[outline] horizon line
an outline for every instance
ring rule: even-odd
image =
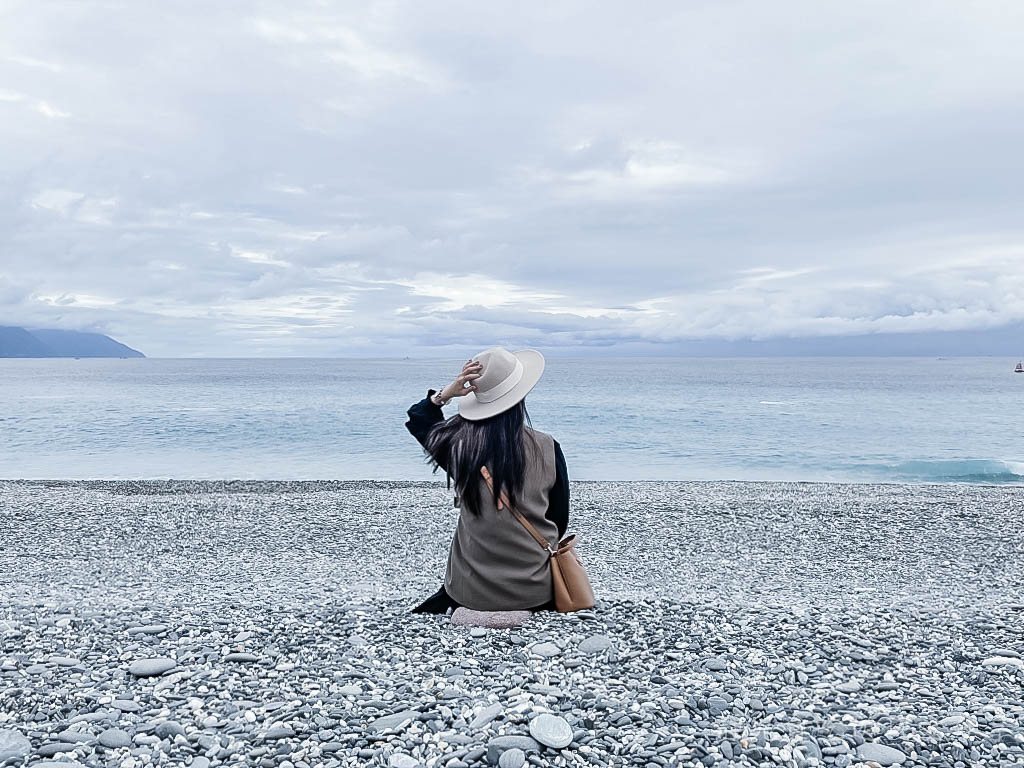
[[[588,355],[579,353],[563,355],[548,351],[544,355],[556,358],[586,357],[624,359],[788,359],[826,358],[897,359],[929,359],[940,360],[952,358],[996,359],[1022,359],[1021,355],[985,353],[920,353],[916,354],[898,353],[885,353],[793,354],[724,354],[680,353],[654,354],[620,354],[608,353]],[[0,356],[0,360],[229,360],[386,360],[395,361],[444,359],[461,355],[357,355],[200,355],[184,356],[162,355],[145,355],[141,357],[113,356],[62,356],[44,357],[12,356],[8,357]]]

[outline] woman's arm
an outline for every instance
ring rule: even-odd
[[[556,481],[549,494],[549,505],[545,517],[557,525],[559,541],[564,535],[568,526],[569,506],[569,488],[567,468],[565,459],[559,443],[554,441],[556,467]]]
[[[409,419],[405,425],[411,434],[416,438],[419,443],[425,447],[427,436],[434,425],[444,419],[441,406],[437,405],[432,399],[436,393],[434,389],[429,389],[426,397],[409,408],[407,412]]]
[[[481,364],[471,360],[465,363],[461,372],[453,381],[438,393],[433,389],[429,389],[426,397],[409,408],[407,412],[409,419],[405,425],[409,431],[425,449],[426,441],[433,426],[444,419],[441,406],[453,398],[465,395],[476,390],[474,382],[480,376]],[[445,457],[435,457],[442,469],[447,470]]]

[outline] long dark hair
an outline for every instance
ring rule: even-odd
[[[456,415],[435,425],[428,434],[425,445],[429,461],[436,471],[442,466],[446,466],[447,484],[450,488],[453,482],[463,507],[474,514],[479,514],[481,509],[480,468],[487,465],[492,477],[495,503],[503,490],[514,508],[523,487],[525,464],[524,440],[528,437],[524,426],[532,424],[524,400],[495,416],[480,420],[468,420]]]

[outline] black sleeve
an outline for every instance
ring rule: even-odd
[[[431,401],[431,397],[435,394],[435,390],[429,389],[426,397],[409,408],[407,412],[409,419],[405,424],[409,431],[425,449],[426,439],[432,427],[439,422],[444,420],[442,408]],[[446,468],[442,462],[442,470]]]
[[[554,441],[556,467],[556,481],[549,494],[549,506],[545,517],[557,525],[559,540],[563,537],[568,526],[569,506],[569,485],[567,468],[565,458],[558,442]]]

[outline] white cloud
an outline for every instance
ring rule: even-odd
[[[83,201],[76,212],[76,218],[81,222],[99,225],[112,225],[112,217],[118,206],[118,202],[115,197],[101,199],[88,199]]]
[[[116,306],[120,302],[116,298],[97,295],[64,293],[60,295],[36,295],[35,298],[42,303],[65,308],[69,307],[89,309],[104,309]]]
[[[28,56],[14,54],[7,56],[7,60],[16,64],[32,68],[44,69],[53,73],[58,73],[63,69],[60,65],[53,62],[45,61]]]
[[[1024,321],[1024,248],[1019,248],[1016,265],[977,258],[966,262],[964,268],[952,268],[942,263],[927,267],[892,264],[867,274],[859,267],[857,278],[851,279],[850,268],[842,266],[782,273],[757,269],[728,288],[713,293],[667,295],[638,305],[644,312],[636,317],[632,330],[642,336],[651,335],[665,341],[701,338],[737,339],[947,331],[991,328]],[[782,288],[775,281],[789,283]]]
[[[992,328],[1024,320],[1020,139],[1023,6],[982,0],[967,7],[916,0],[839,5],[793,0],[785,9],[758,2],[492,6],[442,1],[438,4],[267,0],[256,12],[233,5],[135,5],[113,18],[98,1],[73,4],[19,3],[0,30],[0,66],[0,159],[6,175],[0,208],[0,314],[4,322],[107,329],[150,354],[328,354],[485,344],[494,340],[565,347],[771,337]]]
[[[118,201],[116,197],[98,198],[90,198],[86,194],[64,189],[46,189],[37,193],[30,201],[32,207],[55,213],[63,217],[68,217],[85,224],[108,225],[112,223],[111,217],[118,207]]]
[[[36,111],[45,116],[52,119],[64,119],[72,116],[71,114],[56,108],[44,101],[41,101],[36,104]]]
[[[598,164],[580,167],[573,155],[586,156],[594,146],[588,141],[578,142],[562,160],[563,169],[526,167],[521,172],[525,183],[551,186],[558,195],[608,201],[656,199],[666,194],[751,179],[751,169],[727,168],[724,164],[688,151],[676,142],[661,140],[624,141],[611,157],[597,157]]]
[[[734,178],[736,174],[697,158],[691,158],[683,147],[672,141],[633,142],[629,147],[629,155],[624,168],[625,176],[641,186],[660,188],[697,184],[722,183]]]
[[[31,200],[33,207],[50,210],[63,215],[67,215],[70,207],[75,203],[82,201],[86,196],[82,193],[76,192],[64,189],[46,189],[39,192]]]
[[[321,16],[298,16],[290,13],[288,22],[269,18],[257,18],[253,23],[256,33],[271,43],[286,46],[312,47],[322,60],[338,64],[362,78],[373,80],[388,78],[407,79],[434,87],[447,86],[447,80],[436,67],[427,60],[409,52],[391,49],[387,46],[372,42],[353,26],[335,23]]]
[[[254,30],[260,35],[273,43],[282,44],[288,44],[305,43],[309,38],[305,32],[288,24],[265,18],[258,18],[253,20]]]
[[[564,295],[553,293],[544,293],[480,274],[456,274],[418,273],[408,281],[397,280],[392,283],[408,288],[412,295],[443,299],[440,303],[427,306],[428,310],[441,312],[464,309],[469,306],[494,307],[529,304],[564,299]]]
[[[230,246],[231,253],[234,257],[254,263],[259,264],[278,266],[285,267],[290,266],[289,262],[275,258],[271,253],[259,251],[246,250],[234,245]]]

